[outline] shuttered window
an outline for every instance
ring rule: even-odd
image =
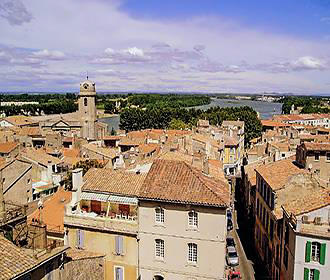
[[[123,255],[123,236],[115,236],[115,251],[117,255]]]
[[[304,268],[304,280],[309,280],[309,269],[308,268]]]
[[[316,262],[319,262],[320,260],[320,256],[321,244],[318,242],[312,242],[311,247],[311,259]]]

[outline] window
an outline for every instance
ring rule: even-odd
[[[320,278],[320,271],[316,269],[312,269],[304,268],[304,280],[319,280]]]
[[[77,232],[76,246],[79,248],[83,248],[84,246],[84,231],[79,229],[77,229],[76,234]]]
[[[87,98],[84,98],[84,106],[87,106],[88,101]]]
[[[193,243],[189,243],[188,246],[188,262],[197,263],[197,244]]]
[[[114,279],[117,280],[124,280],[124,269],[123,267],[115,266],[114,269],[114,275],[115,273],[114,277],[115,275]]]
[[[327,153],[326,156],[326,160],[329,161],[330,161],[330,153]]]
[[[156,239],[155,242],[155,254],[156,258],[164,258],[164,240],[158,239]]]
[[[193,210],[189,212],[188,215],[188,222],[189,226],[194,227],[198,227],[198,213],[195,211]]]
[[[115,251],[116,255],[123,255],[123,236],[115,236]]]
[[[314,158],[315,156],[315,161],[319,161],[320,157],[320,154],[319,153],[315,153]]]
[[[164,223],[164,209],[159,207],[155,209],[155,219],[156,223]]]
[[[311,258],[314,262],[315,261],[319,262],[320,260],[320,254],[321,244],[318,242],[312,242],[311,249],[312,249],[311,252]]]

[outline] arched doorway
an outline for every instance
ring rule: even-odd
[[[160,275],[155,275],[153,278],[153,280],[164,280],[164,277]]]

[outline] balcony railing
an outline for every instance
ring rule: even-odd
[[[95,214],[96,213],[90,213],[83,212],[79,213],[66,213],[64,220],[64,225],[84,227],[96,229],[130,233],[137,233],[138,227],[137,216],[132,216],[120,214],[112,214],[108,216],[104,216]]]

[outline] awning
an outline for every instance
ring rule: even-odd
[[[122,204],[126,204],[137,205],[138,201],[137,198],[131,197],[118,196],[114,195],[110,195],[108,199],[108,201]]]
[[[81,197],[82,200],[92,200],[96,201],[107,202],[109,195],[105,194],[96,193],[82,192]]]

